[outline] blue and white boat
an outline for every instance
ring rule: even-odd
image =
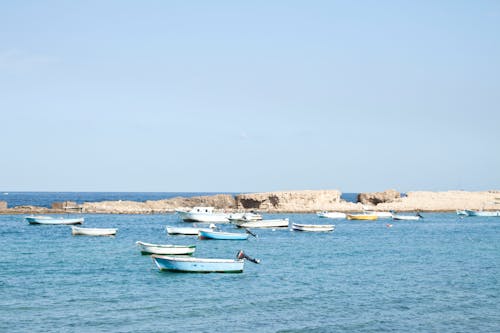
[[[56,218],[49,216],[28,216],[24,218],[28,221],[29,224],[56,225],[70,225],[81,224],[85,221],[83,217],[79,218]]]
[[[175,257],[163,255],[158,255],[154,254],[151,256],[154,263],[161,271],[165,270],[169,271],[199,273],[209,273],[213,272],[220,273],[239,273],[243,272],[244,264],[245,259],[258,264],[260,260],[252,258],[247,255],[241,250],[237,254],[236,259],[220,259],[204,258],[182,257]]]
[[[236,233],[228,232],[216,231],[200,230],[199,233],[199,238],[202,239],[226,240],[244,240],[248,239],[249,235],[250,234],[244,233]]]
[[[148,243],[140,241],[135,242],[140,248],[141,254],[145,254],[174,255],[191,255],[195,252],[196,246],[194,245],[180,245],[160,244],[156,244]]]
[[[500,215],[500,211],[481,211],[469,210],[465,210],[468,216],[472,216],[489,217],[499,217]]]
[[[239,273],[243,272],[244,266],[244,259],[215,259],[203,258],[181,257],[176,257],[161,255],[152,255],[153,261],[160,270],[183,272],[204,273],[216,272],[221,273]]]

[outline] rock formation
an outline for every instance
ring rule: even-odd
[[[376,205],[382,203],[389,203],[401,198],[400,192],[390,189],[392,190],[387,190],[382,192],[360,193],[358,196],[358,202],[362,203],[363,204],[367,204]]]

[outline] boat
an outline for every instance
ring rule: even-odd
[[[468,216],[472,216],[487,217],[496,217],[500,216],[500,211],[481,211],[469,210],[465,210]]]
[[[377,220],[378,218],[378,216],[374,214],[371,214],[363,213],[361,214],[347,214],[347,219],[350,220]]]
[[[256,221],[250,221],[238,224],[237,223],[237,227],[244,228],[287,228],[289,224],[289,220],[288,218],[285,218],[281,219],[272,219]]]
[[[208,227],[178,227],[166,226],[166,229],[165,227],[167,233],[173,235],[198,235],[199,231],[202,230],[210,231],[214,229],[215,229],[215,225],[212,224]]]
[[[138,241],[136,243],[140,248],[141,253],[145,255],[146,254],[174,255],[190,255],[195,252],[196,246],[194,245],[175,245],[159,244],[155,244]]]
[[[246,259],[255,263],[259,263],[261,261],[250,257],[243,253],[243,251],[239,251],[236,259],[220,259],[204,258],[182,257],[177,257],[153,254],[151,257],[153,261],[160,271],[190,272],[191,273],[209,273],[213,272],[220,273],[242,273],[244,268],[244,263]]]
[[[457,215],[466,216],[468,215],[466,210],[456,210],[456,213]]]
[[[335,229],[335,225],[321,224],[304,224],[292,223],[292,229],[296,231],[318,232],[327,232],[332,231]]]
[[[262,220],[263,218],[261,214],[250,212],[246,212],[248,213],[234,213],[229,215],[228,218],[230,222],[241,221],[249,221]]]
[[[375,215],[379,218],[377,219],[391,218],[393,217],[393,213],[392,212],[378,211],[367,211],[366,214]]]
[[[85,221],[83,217],[79,218],[56,218],[49,216],[28,216],[24,218],[28,221],[29,224],[58,225],[70,225],[81,224]]]
[[[344,219],[346,218],[346,214],[341,212],[332,212],[324,211],[322,212],[318,212],[316,213],[318,217],[323,218],[340,219]]]
[[[96,236],[112,236],[116,235],[118,229],[114,228],[85,228],[72,226],[72,235]]]
[[[229,222],[228,214],[224,213],[218,213],[214,212],[214,207],[199,207],[194,207],[188,211],[177,209],[176,208],[176,212],[181,218],[184,222],[191,222],[220,223],[224,223]]]
[[[200,230],[199,233],[199,238],[202,239],[226,240],[244,240],[248,239],[249,235],[248,233],[235,233],[218,231],[214,231]]]
[[[418,213],[415,215],[405,215],[393,214],[393,220],[419,220],[423,218],[423,216]]]

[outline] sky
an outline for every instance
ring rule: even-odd
[[[2,138],[0,165],[0,191],[78,191],[253,192],[293,190],[339,189],[343,192],[440,190],[500,190],[500,1],[168,1],[19,1],[0,1],[0,134]]]

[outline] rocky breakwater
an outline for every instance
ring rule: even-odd
[[[495,190],[478,192],[456,191],[433,192],[427,191],[419,191],[409,192],[404,196],[391,195],[392,190],[383,192],[364,194],[360,194],[359,198],[363,200],[364,206],[366,210],[386,211],[390,210],[399,211],[417,211],[440,212],[447,212],[464,209],[479,210],[500,210],[500,191]]]
[[[189,197],[177,197],[169,199],[142,202],[126,201],[116,201],[88,202],[80,205],[83,213],[99,213],[122,214],[142,214],[165,213],[174,212],[176,209],[183,208],[187,209],[196,206],[209,206],[214,207],[217,209],[235,209],[235,201],[233,195],[219,194],[218,195]]]
[[[325,210],[352,211],[359,211],[363,209],[361,205],[344,201],[340,199],[341,192],[337,190],[305,190],[301,191],[286,191],[258,193],[242,194],[235,196],[236,204],[236,208],[240,210],[253,210],[271,212],[295,212],[300,213],[313,212]]]

